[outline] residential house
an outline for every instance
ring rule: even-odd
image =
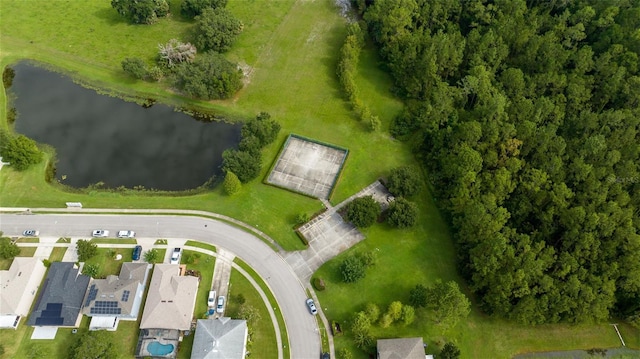
[[[195,306],[199,278],[191,276],[181,276],[180,264],[156,264],[154,268],[140,325],[140,329],[175,329],[184,331],[190,330]]]
[[[22,318],[27,316],[46,272],[46,268],[41,260],[33,257],[15,257],[9,269],[0,271],[0,328],[11,328],[16,329]]]
[[[225,317],[214,319],[199,319],[197,323],[193,345],[191,353],[191,359],[244,359],[246,355],[246,344],[248,336],[248,329],[246,320],[238,320]]]
[[[119,276],[111,275],[104,279],[94,279],[90,282],[89,287],[84,300],[84,306],[82,313],[92,318],[89,327],[90,330],[116,330],[119,320],[136,320],[138,316],[141,305],[148,274],[152,265],[145,263],[135,263],[127,262],[122,264]]]
[[[420,337],[415,337],[413,338],[382,339],[377,340],[377,359],[424,359],[426,358],[423,339]]]
[[[78,327],[82,317],[80,312],[82,307],[84,297],[90,280],[89,276],[80,274],[79,268],[74,263],[68,262],[52,262],[46,277],[43,283],[43,287],[37,299],[36,304],[29,318],[27,324],[32,326],[51,327]]]

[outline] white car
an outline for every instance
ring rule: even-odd
[[[172,251],[171,257],[170,264],[180,264],[181,248],[174,248],[173,253]]]
[[[31,230],[25,230],[23,233],[24,236],[29,237],[37,237],[39,235],[39,231],[30,229]]]
[[[217,307],[216,309],[217,313],[223,313],[224,309],[225,301],[225,297],[223,296],[219,296],[221,297],[218,297]]]
[[[92,236],[95,237],[108,237],[109,233],[109,231],[107,230],[95,230],[92,232]]]
[[[306,300],[306,303],[308,308],[311,313],[311,314],[315,315],[317,314],[317,310],[314,302],[313,299],[310,298]]]
[[[212,290],[213,291],[209,291],[208,302],[208,306],[212,308],[215,307],[216,303],[215,304],[216,298],[216,291]]]
[[[118,238],[134,238],[135,236],[135,232],[133,231],[125,230],[121,230],[123,231],[119,231],[117,235]]]

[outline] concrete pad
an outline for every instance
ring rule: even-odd
[[[31,336],[32,341],[33,340],[50,340],[55,339],[57,333],[58,327],[34,327],[34,330]]]
[[[285,143],[277,162],[269,176],[267,182],[274,185],[319,198],[328,198],[338,176],[348,152],[347,150],[301,138],[291,134]]]

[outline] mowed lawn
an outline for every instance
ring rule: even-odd
[[[19,174],[6,166],[0,172],[0,206],[64,207],[64,202],[77,201],[90,208],[178,208],[206,210],[225,214],[255,226],[272,237],[288,250],[303,249],[302,245],[291,229],[299,213],[311,214],[323,208],[318,201],[263,184],[262,180],[288,134],[294,133],[348,148],[350,153],[331,202],[338,203],[399,165],[417,165],[409,146],[393,139],[387,132],[369,133],[356,118],[341,92],[335,72],[339,52],[346,33],[345,22],[331,1],[256,1],[230,0],[228,8],[245,23],[245,30],[227,56],[247,67],[249,74],[247,85],[232,100],[206,102],[186,99],[156,84],[130,80],[120,69],[120,61],[126,57],[141,57],[151,65],[158,45],[174,37],[186,40],[191,24],[178,16],[179,1],[171,1],[173,16],[152,26],[130,25],[117,16],[107,1],[0,1],[0,64],[5,65],[21,58],[38,59],[71,74],[80,81],[121,96],[137,98],[152,97],[177,106],[192,106],[226,116],[233,121],[254,116],[261,111],[268,112],[283,125],[276,142],[264,150],[262,175],[232,197],[222,195],[219,188],[202,194],[179,197],[97,191],[85,193],[68,192],[44,182],[44,163]],[[318,273],[327,280],[327,291],[317,293],[329,319],[339,320],[346,329],[350,315],[372,301],[384,309],[393,300],[408,301],[408,291],[417,283],[430,284],[437,279],[462,281],[456,274],[454,249],[448,231],[429,194],[424,191],[419,199],[421,206],[420,226],[410,231],[400,231],[377,225],[366,231],[367,239],[354,250],[379,250],[379,263],[360,284],[341,285],[336,271],[342,257],[327,263]],[[526,327],[486,317],[475,308],[469,319],[449,331],[439,330],[420,312],[415,324],[408,327],[393,326],[373,333],[376,337],[423,336],[432,353],[437,341],[452,340],[460,346],[464,357],[501,358],[521,352],[619,346],[615,334],[609,325],[574,326],[558,325]],[[367,47],[363,52],[357,80],[363,99],[381,119],[384,130],[403,105],[389,94],[390,77],[378,68],[374,49]],[[624,325],[622,329],[629,346],[640,347],[640,333]],[[357,358],[367,358],[366,354],[354,348],[348,336],[336,338],[337,348],[351,347]],[[0,115],[6,110],[2,101]]]

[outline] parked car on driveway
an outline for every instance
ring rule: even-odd
[[[132,255],[132,260],[139,260],[141,255],[142,250],[142,246],[138,245],[136,247],[135,245]]]
[[[317,310],[314,302],[313,299],[310,298],[306,300],[306,302],[307,306],[311,313],[311,314],[315,315],[317,314]]]
[[[23,233],[24,236],[31,237],[35,237],[39,235],[39,231],[31,229],[27,230],[26,229]]]
[[[181,250],[181,248],[174,248],[173,253],[172,251],[171,257],[170,264],[180,264]]]
[[[210,292],[209,290],[208,302],[208,306],[212,308],[216,306],[216,292],[215,290],[211,290]]]
[[[225,298],[224,296],[219,296],[218,299],[216,311],[219,313],[223,313],[224,312]]]
[[[95,230],[92,232],[92,236],[95,237],[108,237],[109,233],[109,231],[107,230]]]
[[[121,230],[123,231],[119,231],[117,235],[118,238],[133,238],[135,237],[135,233],[134,231],[126,230]]]

